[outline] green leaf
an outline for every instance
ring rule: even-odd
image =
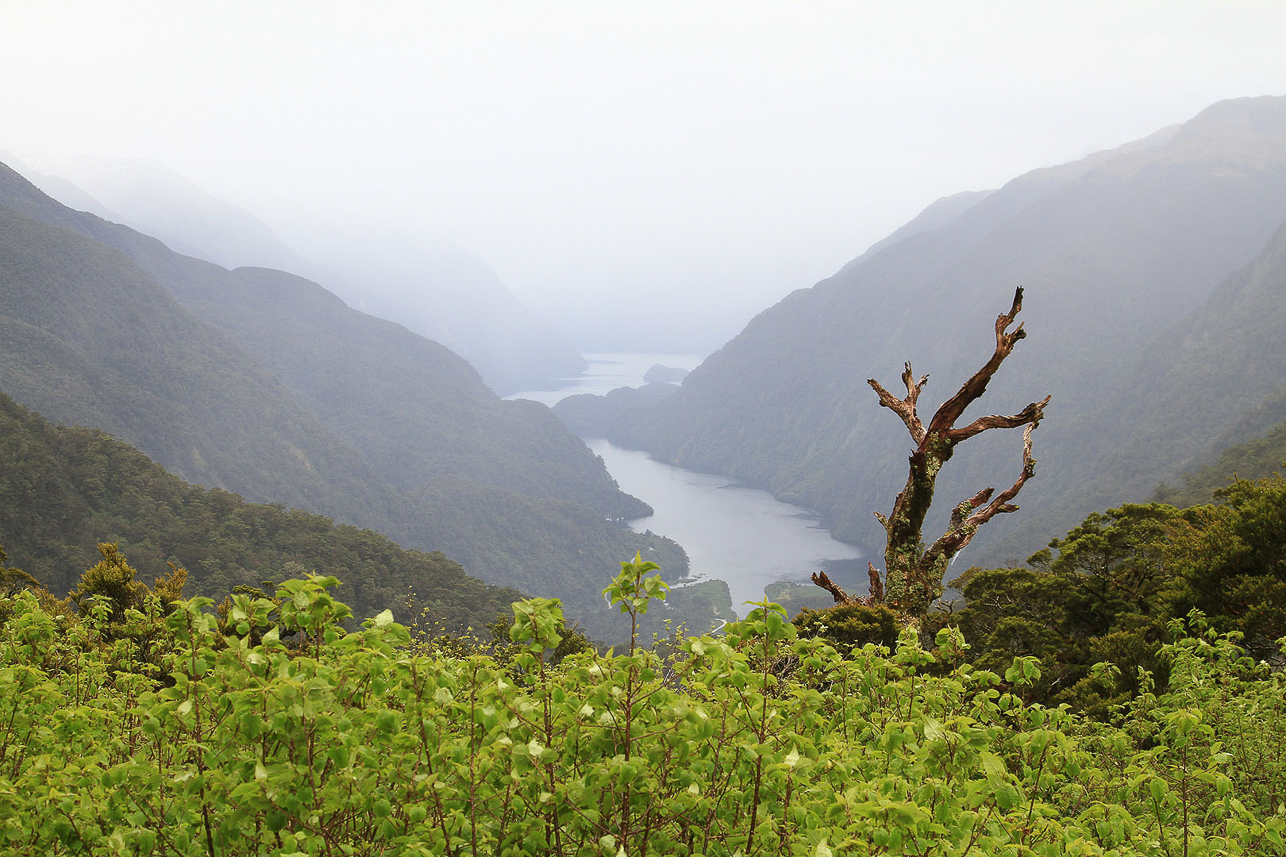
[[[1149,782],[1149,791],[1153,799],[1159,803],[1164,801],[1165,797],[1169,792],[1168,784],[1162,779],[1158,777],[1153,777]]]

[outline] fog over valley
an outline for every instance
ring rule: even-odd
[[[144,159],[157,169],[147,180],[155,194],[186,192],[170,174],[266,223],[282,247],[259,236],[227,263],[291,268],[283,248],[321,267],[302,270],[356,305],[412,322],[400,295],[431,286],[402,282],[395,269],[441,263],[471,289],[492,288],[490,274],[579,351],[657,350],[707,354],[719,347],[759,311],[831,274],[941,196],[996,187],[1017,175],[1145,136],[1223,98],[1281,93],[1285,85],[1279,47],[1286,14],[1277,4],[961,4],[522,3],[220,4],[217,8],[132,2],[35,4],[6,0],[0,32],[0,68],[7,80],[0,145],[31,170],[64,177],[122,208],[121,216],[163,215],[163,204],[110,179],[117,159]],[[247,226],[239,211],[212,205],[204,214]],[[422,311],[435,312],[450,298],[434,294]]]

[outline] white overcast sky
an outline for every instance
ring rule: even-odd
[[[485,259],[520,298],[575,333],[596,327],[630,348],[655,342],[710,351],[763,307],[828,275],[941,195],[996,186],[1027,170],[1071,160],[1181,122],[1221,98],[1286,93],[1286,3],[1273,1],[1057,2],[480,2],[173,2],[0,0],[0,146],[26,160],[78,153],[153,158],[260,216],[288,240],[305,245],[320,230],[398,221],[403,229],[442,235]],[[706,334],[671,343],[664,330],[700,320]],[[578,333],[581,347],[600,348],[606,343]]]

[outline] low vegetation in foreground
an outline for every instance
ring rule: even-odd
[[[0,850],[10,854],[230,855],[234,854],[767,855],[911,854],[1166,855],[1286,853],[1286,752],[1284,679],[1193,614],[1159,650],[1169,669],[1164,691],[1143,674],[1138,692],[1106,721],[1029,701],[1042,676],[1038,659],[1024,655],[997,672],[974,667],[963,635],[945,627],[928,648],[907,629],[892,649],[871,643],[839,649],[824,636],[803,637],[776,604],[763,603],[719,636],[679,637],[602,652],[584,644],[568,646],[559,603],[539,598],[515,603],[506,645],[480,648],[465,639],[415,636],[385,611],[347,633],[348,609],[331,595],[334,578],[288,580],[270,598],[236,593],[217,609],[206,597],[169,602],[117,575],[106,556],[91,593],[64,603],[25,588],[0,601]],[[635,558],[605,591],[632,624],[666,593],[654,565]],[[1110,685],[1114,670],[1104,664],[1095,674]],[[157,582],[171,594],[182,580]]]

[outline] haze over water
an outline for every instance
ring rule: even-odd
[[[551,389],[520,392],[508,398],[533,400],[551,406],[569,396],[579,394],[603,395],[615,389],[625,386],[637,387],[644,383],[643,377],[651,366],[659,365],[690,371],[700,364],[704,358],[695,355],[645,352],[612,352],[608,353],[587,353],[583,355],[590,366],[578,376],[562,379],[550,385]]]

